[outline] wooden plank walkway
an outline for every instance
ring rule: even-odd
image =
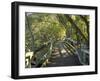
[[[58,66],[56,67],[61,66],[77,66],[82,65],[79,60],[78,56],[75,54],[71,55],[65,54],[59,55],[61,54],[52,54],[51,59],[50,57],[49,63],[45,66],[48,67],[54,67]]]

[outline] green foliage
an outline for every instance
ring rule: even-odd
[[[65,16],[67,15],[61,14],[57,14],[41,13],[28,13],[27,11],[25,19],[26,24],[25,22],[25,52],[28,52],[28,50],[34,51],[40,47],[44,45],[47,45],[41,50],[40,50],[35,54],[36,60],[36,66],[40,65],[39,64],[43,65],[43,64],[47,58],[48,60],[51,54],[52,54],[53,48],[52,46],[56,47],[56,43],[60,44],[59,43],[59,41],[62,42],[64,42],[65,45],[63,45],[67,47],[65,48],[72,52],[74,53],[75,51],[75,46],[73,46],[73,45],[64,39],[69,38],[70,38],[75,41],[80,42],[82,42],[79,44],[83,44],[89,42],[85,40],[84,37],[89,40],[89,26],[88,28],[89,20],[89,16],[85,15],[84,16],[76,15],[69,15],[69,18]],[[72,19],[73,23],[70,21],[69,20],[70,17]],[[50,43],[50,45],[47,44]],[[77,25],[77,29],[76,27]]]

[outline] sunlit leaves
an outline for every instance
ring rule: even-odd
[[[39,62],[40,63],[41,63],[45,61],[44,57],[45,58],[49,58],[47,56],[51,54],[52,53],[52,49],[58,44],[60,43],[58,42],[62,42],[65,41],[66,43],[66,39],[69,38],[78,43],[82,44],[87,43],[87,40],[89,40],[89,16],[87,15],[81,15],[83,16],[78,15],[62,14],[57,14],[41,13],[30,13],[26,12],[27,16],[28,22],[26,20],[25,27],[25,49],[26,53],[29,49],[32,51],[33,51],[44,45],[47,45],[41,50],[40,50],[35,54],[37,59],[36,60],[37,66]],[[69,42],[68,42],[63,46],[66,46],[66,49],[71,52],[71,51],[73,52],[74,51],[70,48],[75,47]],[[49,44],[48,46],[48,42],[52,45],[50,46]],[[32,50],[32,48],[34,45],[34,50]],[[34,41],[32,38],[33,35]],[[29,23],[29,27],[28,25]]]

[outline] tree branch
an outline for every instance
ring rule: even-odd
[[[85,36],[81,31],[79,28],[74,22],[71,18],[72,17],[70,17],[67,15],[64,16],[70,21],[70,24],[71,22],[74,27],[72,28],[75,28],[86,41],[88,41],[88,40]]]

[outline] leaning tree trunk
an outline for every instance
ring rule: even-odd
[[[74,27],[80,34],[88,43],[88,40],[85,36],[81,31],[79,28],[74,22],[70,16],[66,15],[65,16],[70,22]]]

